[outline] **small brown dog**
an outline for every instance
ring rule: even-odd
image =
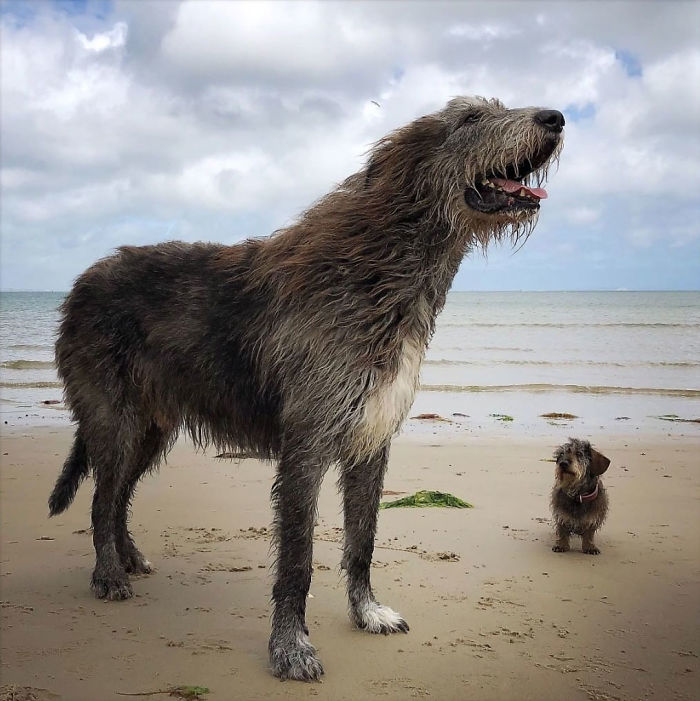
[[[582,549],[584,553],[596,555],[601,552],[594,543],[594,534],[604,522],[608,509],[608,499],[606,491],[599,478],[607,469],[610,463],[609,459],[591,447],[589,441],[570,439],[568,443],[561,446],[553,453],[556,462],[555,481],[551,497],[551,507],[556,529],[557,540],[552,550],[556,552],[565,552],[570,549],[569,538],[572,533],[582,536]]]

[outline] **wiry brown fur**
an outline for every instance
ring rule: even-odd
[[[250,451],[279,462],[272,497],[275,508],[277,577],[273,590],[274,609],[269,650],[273,673],[282,678],[317,679],[324,672],[307,637],[305,607],[311,576],[313,526],[319,485],[328,466],[338,462],[345,515],[345,562],[351,619],[360,627],[378,634],[409,630],[404,619],[375,600],[369,577],[378,507],[391,438],[404,419],[415,394],[421,360],[454,275],[465,253],[492,240],[527,235],[535,222],[537,205],[485,190],[489,212],[481,211],[483,177],[541,176],[561,148],[562,114],[533,108],[507,110],[497,101],[457,98],[438,113],[421,118],[383,138],[372,151],[367,166],[305,212],[297,223],[268,237],[231,246],[177,243],[125,248],[81,274],[65,301],[56,352],[57,365],[77,427],[74,446],[50,499],[51,514],[67,509],[81,480],[92,470],[96,482],[92,513],[96,562],[91,584],[97,596],[114,600],[132,596],[127,573],[151,571],[127,530],[127,513],[136,483],[144,472],[156,466],[184,426],[198,444]]]
[[[571,438],[568,442],[555,450],[554,456],[557,466],[555,472],[555,482],[551,496],[551,504],[557,538],[556,542],[552,549],[556,552],[565,552],[570,550],[569,539],[572,533],[582,537],[582,552],[589,554],[599,554],[600,551],[594,542],[595,533],[602,525],[608,513],[608,496],[600,477],[608,468],[610,460],[591,447],[588,441]],[[593,493],[597,485],[598,491],[596,498],[590,501],[580,501],[579,496]]]

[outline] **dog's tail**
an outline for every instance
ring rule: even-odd
[[[86,446],[79,432],[76,432],[75,439],[70,453],[64,464],[61,474],[60,474],[49,499],[50,517],[61,513],[69,507],[73,500],[80,484],[87,476],[89,471]]]

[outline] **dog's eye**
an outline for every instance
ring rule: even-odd
[[[461,118],[458,124],[458,128],[460,128],[479,121],[480,115],[476,112],[469,112]]]

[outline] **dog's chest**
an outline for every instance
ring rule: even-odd
[[[598,529],[604,521],[607,511],[607,497],[601,484],[599,494],[595,501],[588,503],[582,503],[573,502],[555,487],[552,500],[554,521],[574,534],[581,535],[585,532]]]
[[[418,385],[420,369],[424,352],[423,344],[416,339],[406,338],[403,343],[397,371],[395,375],[380,381],[370,394],[366,402],[359,426],[357,428],[355,438],[356,449],[359,453],[370,454],[383,445],[401,426],[413,402]]]

